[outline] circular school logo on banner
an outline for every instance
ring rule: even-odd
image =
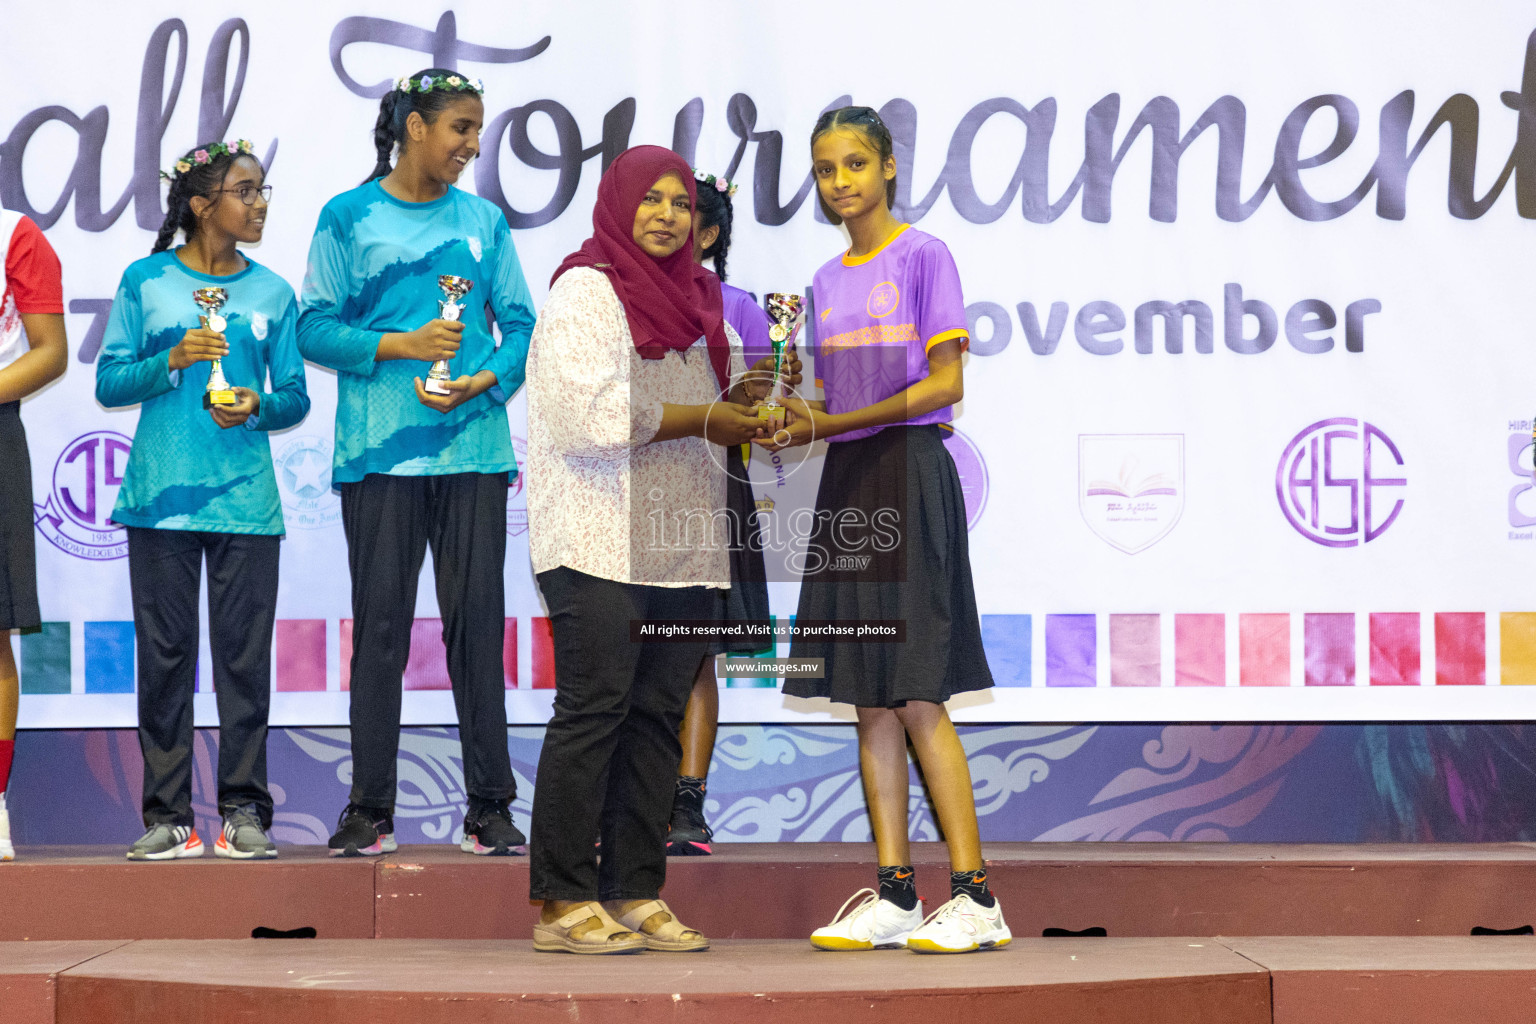
[[[525,474],[527,466],[527,452],[525,440],[513,435],[511,439],[519,471],[512,480],[509,487],[506,518],[508,536],[518,536],[527,532],[528,526],[528,516],[526,504],[526,485]]]
[[[320,529],[334,525],[342,518],[339,498],[332,488],[332,443],[330,439],[312,435],[302,435],[292,439],[279,450],[273,459],[275,472],[281,491],[285,525],[308,529]]]
[[[974,441],[948,423],[938,424],[944,434],[944,443],[955,463],[961,484],[965,507],[968,530],[974,529],[985,509],[989,490],[989,477],[985,462],[979,448]]]
[[[1295,436],[1283,451],[1276,473],[1276,492],[1283,513],[1294,529],[1313,542],[1331,548],[1350,548],[1375,540],[1395,522],[1404,506],[1403,490],[1407,485],[1404,459],[1397,445],[1374,424],[1351,418],[1332,418],[1312,423]]]
[[[124,557],[127,552],[126,529],[109,519],[131,451],[131,438],[114,431],[99,430],[82,435],[67,443],[55,464],[51,481],[51,491],[43,504],[34,507],[35,523],[42,536],[63,552],[88,560],[110,560]]]

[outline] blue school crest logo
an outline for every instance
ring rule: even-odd
[[[528,526],[525,473],[527,469],[527,452],[526,443],[523,439],[513,435],[511,439],[518,470],[509,487],[506,518],[508,536],[518,536],[527,532]]]
[[[110,560],[124,557],[127,553],[126,529],[110,519],[132,446],[131,438],[114,431],[98,430],[79,436],[67,444],[56,461],[51,480],[51,491],[43,504],[34,507],[35,524],[42,536],[63,552],[88,560]]]
[[[282,499],[285,525],[308,529],[320,529],[334,525],[341,519],[340,500],[332,488],[332,442],[327,438],[311,435],[302,435],[292,439],[277,452],[273,460]]]
[[[254,313],[251,318],[251,328],[254,338],[259,341],[265,340],[268,335],[268,331],[269,321],[267,315],[260,313]]]

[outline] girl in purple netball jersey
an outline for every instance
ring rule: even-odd
[[[832,222],[846,225],[852,246],[815,273],[813,292],[818,379],[825,401],[787,401],[794,419],[776,438],[777,446],[829,441],[796,621],[887,622],[904,624],[904,642],[856,643],[795,639],[791,659],[824,658],[823,678],[785,680],[785,694],[823,697],[857,706],[861,770],[878,857],[878,890],[861,889],[811,941],[817,948],[839,950],[903,947],[925,952],[966,952],[1005,945],[1012,937],[986,881],[968,762],[943,703],[956,693],[993,686],[983,649],[969,563],[964,502],[956,467],[944,446],[942,427],[963,395],[962,356],[969,335],[958,271],[944,243],[896,219],[892,212],[897,170],[890,133],[874,109],[848,106],[822,115],[811,134],[813,170],[822,209]],[[951,898],[926,919],[919,906],[908,842],[908,740],[922,768],[951,857]]]

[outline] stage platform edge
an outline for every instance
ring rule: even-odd
[[[1016,936],[1037,938],[1046,929],[1104,928],[1110,938],[1198,935],[1468,935],[1473,927],[1508,929],[1536,923],[1536,907],[1520,895],[1536,891],[1536,844],[1296,846],[1213,844],[1016,844],[988,845],[988,869]],[[382,858],[330,859],[320,847],[286,847],[274,862],[236,863],[213,858],[145,864],[126,862],[119,848],[22,848],[18,861],[0,865],[0,940],[249,938],[257,926],[281,931],[314,926],[320,938],[463,939],[527,939],[537,912],[528,899],[528,859],[473,857],[445,846],[410,846]],[[873,883],[874,850],[867,844],[720,844],[714,857],[672,859],[664,895],[690,923],[717,939],[800,939],[828,920],[850,893]],[[947,856],[941,843],[913,844],[919,889],[931,909],[947,896]]]

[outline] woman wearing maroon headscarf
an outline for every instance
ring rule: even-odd
[[[681,924],[658,897],[666,872],[665,840],[680,749],[678,727],[706,639],[660,642],[641,631],[646,623],[715,619],[719,602],[712,590],[730,585],[723,446],[742,443],[758,435],[759,423],[743,384],[740,340],[723,321],[719,282],[692,259],[693,178],[688,163],[666,149],[642,145],[619,155],[600,182],[592,236],[560,266],[532,337],[527,370],[529,434],[528,501],[532,563],[550,615],[557,693],[538,768],[531,839],[531,897],[545,904],[534,934],[536,950],[587,953],[704,950],[709,940]]]

